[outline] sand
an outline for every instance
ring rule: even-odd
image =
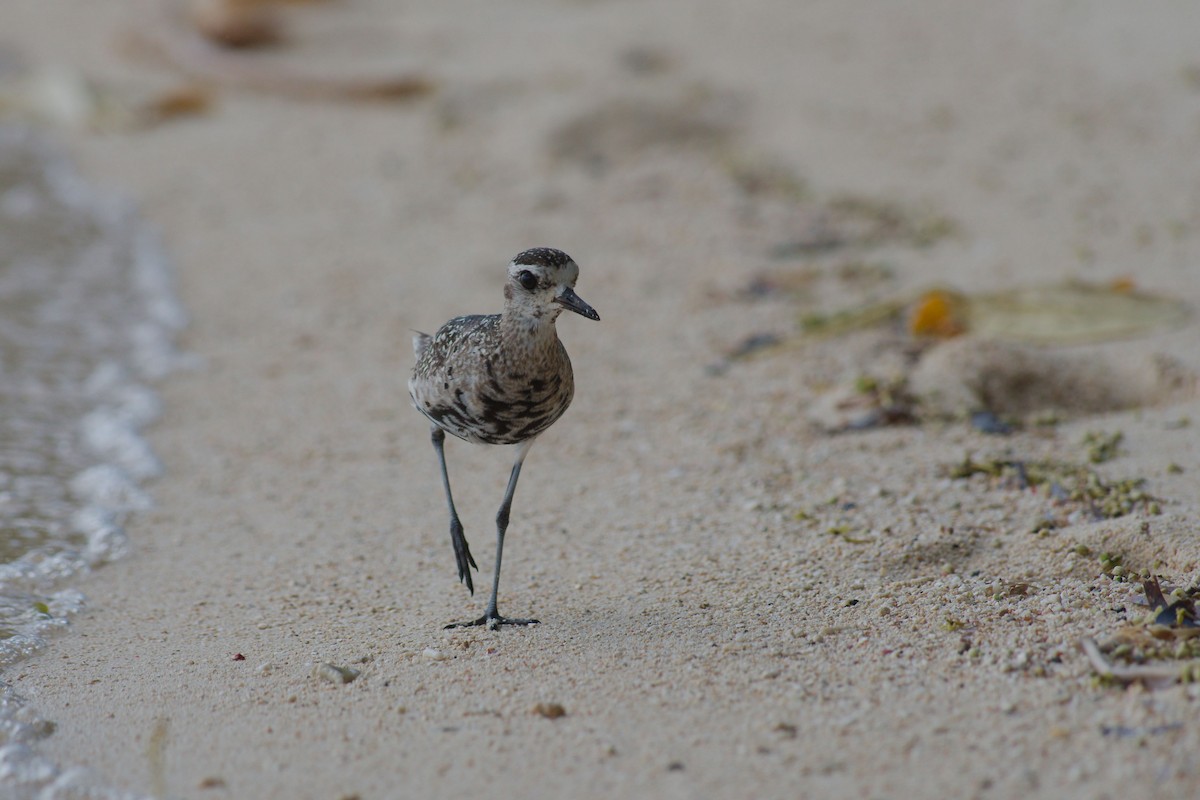
[[[991,437],[954,418],[830,435],[810,415],[827,393],[863,374],[907,369],[905,347],[886,331],[797,339],[799,317],[948,282],[966,293],[1063,280],[1132,278],[1138,287],[1200,304],[1200,95],[1194,39],[1200,12],[1177,4],[861,2],[400,4],[350,0],[298,14],[297,39],[274,62],[336,72],[410,70],[429,76],[436,91],[405,103],[350,104],[222,90],[211,113],[133,132],[58,131],[88,177],[128,192],[166,238],[193,321],[181,344],[199,363],[161,384],[167,410],[151,438],[169,473],[151,488],[157,505],[128,526],[134,552],[83,581],[89,605],[46,651],[6,677],[57,729],[38,749],[59,765],[89,768],[94,784],[171,798],[605,797],[1190,797],[1200,772],[1193,688],[1098,685],[1078,641],[1109,638],[1139,613],[1140,587],[1103,573],[1102,551],[1185,588],[1198,578],[1196,400],[1186,376],[1200,370],[1195,326],[1054,355],[1138,365],[1168,356],[1185,379],[1106,413],[1062,413],[1059,425]],[[529,453],[506,546],[501,611],[541,618],[536,629],[443,631],[442,624],[478,614],[485,600],[456,583],[429,431],[406,397],[411,330],[431,330],[451,315],[498,310],[504,264],[530,245],[560,246],[582,265],[578,291],[604,319],[562,318],[558,328],[575,364],[577,395],[570,411]],[[0,30],[40,63],[72,65],[100,81],[147,91],[174,84],[174,74],[121,55],[121,32],[151,26],[152,3],[9,1],[0,6]],[[1082,460],[1090,430],[1125,434],[1117,457],[1095,468],[1111,480],[1142,476],[1162,507],[1100,522],[998,481],[947,477],[963,456]],[[510,452],[447,443],[459,508],[485,584]],[[840,241],[792,251],[835,208],[857,208]],[[800,290],[748,300],[743,290],[764,273],[792,275]],[[722,360],[739,342],[767,332],[788,342],[746,360]],[[318,676],[323,662],[360,671],[345,685]],[[1047,513],[1063,516],[1051,531],[1034,533]]]

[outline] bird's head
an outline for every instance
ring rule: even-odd
[[[560,250],[549,248],[533,248],[518,254],[508,266],[508,278],[505,285],[506,313],[513,313],[532,320],[553,322],[564,308],[593,320],[600,320],[598,313],[575,293],[574,288],[579,272],[579,267],[572,258]]]

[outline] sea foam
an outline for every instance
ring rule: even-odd
[[[17,663],[51,644],[54,632],[64,629],[87,601],[71,584],[82,572],[125,554],[130,545],[123,526],[129,514],[151,507],[146,484],[163,472],[142,431],[160,414],[161,402],[149,384],[182,364],[173,342],[186,317],[175,296],[170,266],[157,235],[140,221],[132,204],[87,183],[60,152],[30,131],[0,126],[0,669],[9,674]],[[0,793],[4,798],[49,800],[80,796],[125,800],[132,796],[101,787],[87,772],[58,766],[38,754],[37,744],[55,728],[7,684],[0,688]]]

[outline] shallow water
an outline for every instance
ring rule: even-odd
[[[159,399],[148,384],[179,364],[172,342],[185,317],[174,297],[169,266],[159,243],[126,202],[86,184],[63,154],[29,131],[0,126],[0,668],[6,672],[29,654],[51,645],[49,636],[83,606],[84,598],[72,585],[79,573],[122,555],[128,546],[123,524],[129,513],[150,506],[145,484],[162,470],[140,431],[159,414]],[[36,754],[35,743],[53,728],[6,685],[0,698],[0,786],[5,797],[75,797],[87,776],[49,764]],[[117,797],[121,795],[90,787],[86,796]]]

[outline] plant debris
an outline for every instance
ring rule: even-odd
[[[1123,663],[1107,658],[1102,648],[1093,638],[1082,639],[1080,645],[1096,673],[1102,678],[1122,684],[1141,682],[1151,688],[1162,688],[1178,682],[1191,683],[1200,681],[1200,658],[1153,663]],[[1116,658],[1128,657],[1137,651],[1126,645],[1110,645],[1112,654]],[[1170,658],[1169,654],[1154,653],[1150,655],[1139,653],[1142,658]]]
[[[122,47],[130,55],[179,72],[194,80],[221,87],[274,94],[302,99],[357,101],[395,101],[424,96],[434,89],[433,81],[423,75],[411,72],[374,76],[331,76],[299,71],[291,67],[261,62],[253,53],[240,52],[279,39],[278,30],[265,17],[263,22],[250,25],[255,29],[233,34],[198,30],[177,20],[170,20],[155,31],[138,30],[127,34]]]
[[[803,333],[810,336],[833,337],[897,322],[908,304],[907,299],[894,299],[829,313],[806,313],[800,317],[800,326]]]
[[[777,346],[782,342],[782,338],[774,333],[766,332],[751,335],[738,344],[727,354],[726,358],[732,361],[746,358],[760,352]]]
[[[881,427],[914,424],[918,422],[918,400],[908,389],[907,379],[902,376],[884,378],[865,375],[857,377],[852,386],[826,393],[810,407],[809,416],[827,434],[868,430]]]
[[[1120,430],[1109,434],[1094,431],[1090,431],[1085,434],[1082,444],[1088,448],[1088,460],[1092,463],[1102,463],[1113,459],[1117,454],[1124,435]]]
[[[1073,504],[1089,510],[1093,520],[1118,518],[1138,511],[1154,515],[1161,513],[1161,500],[1144,491],[1145,478],[1134,478],[1108,482],[1088,466],[1048,460],[1019,460],[1000,458],[977,461],[968,455],[963,461],[947,468],[947,476],[958,480],[980,474],[989,476],[999,485],[1022,489],[1038,488],[1056,502]]]
[[[1125,580],[1130,578],[1139,579],[1141,578],[1140,574],[1132,573],[1122,563],[1123,559],[1122,555],[1109,552],[1104,552],[1099,557],[1099,563],[1103,574],[1118,580]]]
[[[1153,688],[1184,682],[1200,682],[1200,621],[1197,617],[1195,597],[1200,594],[1200,588],[1174,589],[1166,594],[1157,576],[1148,576],[1142,579],[1142,585],[1149,611],[1139,622],[1124,626],[1103,645],[1090,638],[1082,640],[1080,644],[1097,674],[1104,679],[1121,683],[1142,682]],[[1102,565],[1107,561],[1114,571],[1120,568],[1120,558],[1106,554],[1102,558]]]
[[[1174,298],[1135,291],[1124,284],[1099,284],[1071,281],[1060,284],[1030,286],[994,293],[973,295],[940,287],[827,314],[807,315],[800,322],[808,334],[838,335],[886,324],[901,325],[914,337],[951,338],[968,333],[984,338],[1040,344],[1080,344],[1124,339],[1180,326],[1192,316],[1188,305]]]
[[[1129,683],[1140,682],[1151,688],[1161,688],[1179,682],[1195,682],[1200,676],[1200,661],[1195,660],[1180,664],[1137,664],[1129,665],[1114,663],[1108,660],[1095,640],[1090,638],[1086,638],[1080,641],[1080,646],[1097,674],[1102,678],[1124,685]]]
[[[750,358],[763,353],[771,351],[781,346],[785,342],[779,335],[768,332],[749,335],[717,360],[709,364],[705,368],[706,373],[711,376],[720,376],[727,372],[733,363]]]
[[[1162,627],[1195,629],[1200,628],[1194,599],[1195,594],[1200,594],[1200,587],[1194,587],[1186,591],[1177,591],[1172,593],[1173,600],[1168,601],[1157,578],[1152,575],[1143,581],[1143,590],[1154,615],[1154,623]]]
[[[867,537],[857,537],[852,535],[854,529],[849,525],[834,525],[827,529],[826,533],[832,536],[838,537],[847,543],[856,545],[873,543],[874,539]]]

